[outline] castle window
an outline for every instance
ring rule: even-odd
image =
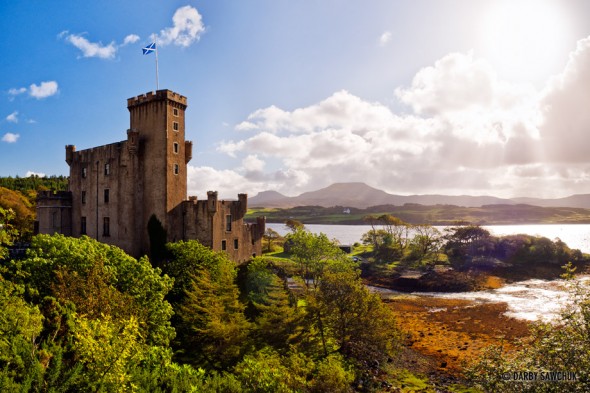
[[[110,164],[108,163],[106,163],[104,167],[104,175],[106,176],[110,175]]]
[[[105,237],[109,237],[110,235],[110,218],[108,217],[103,217],[103,236]]]
[[[82,204],[86,204],[86,191],[82,191],[81,194],[81,202]]]
[[[110,191],[109,189],[105,189],[104,192],[104,203],[109,203],[110,195]]]
[[[87,176],[87,169],[88,168],[84,167],[82,169],[82,178],[86,178]]]
[[[239,243],[238,239],[234,239],[234,249],[237,250],[238,250]]]
[[[86,217],[81,217],[81,223],[80,234],[82,235],[86,235],[87,233],[87,224]]]
[[[174,164],[174,174],[177,175],[179,174],[179,166],[178,164]]]
[[[179,123],[177,122],[173,122],[173,130],[175,131],[179,131]]]
[[[178,118],[179,112],[177,108],[173,108],[173,114],[176,118],[177,116]]]
[[[227,232],[231,232],[232,228],[232,216],[230,215],[226,215],[226,230]]]
[[[175,142],[173,145],[173,152],[176,154],[178,154],[179,150],[179,144]]]
[[[221,250],[224,251],[227,249],[226,240],[222,240],[221,246]]]

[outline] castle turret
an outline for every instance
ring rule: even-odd
[[[185,163],[186,163],[190,162],[192,158],[193,148],[193,142],[191,141],[185,141]]]
[[[66,162],[70,167],[73,161],[74,152],[76,151],[76,146],[74,145],[66,145]]]
[[[208,210],[210,213],[214,213],[217,211],[218,207],[217,208],[218,195],[217,191],[208,191],[207,194],[207,204]]]

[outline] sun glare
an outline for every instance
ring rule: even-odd
[[[490,61],[499,73],[501,77],[535,84],[544,82],[549,76],[560,71],[566,61],[568,52],[576,43],[568,42],[568,25],[562,7],[563,2],[552,0],[508,0],[506,1],[493,1],[485,13],[481,31],[482,39],[482,55]]]

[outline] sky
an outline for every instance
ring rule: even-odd
[[[205,196],[207,190],[217,190],[222,198],[234,198],[243,191],[251,196],[269,189],[293,196],[338,182],[362,182],[393,194],[491,195],[501,197],[560,197],[590,192],[590,1],[584,0],[303,0],[99,1],[0,1],[0,176],[68,175],[64,145],[74,144],[78,150],[125,140],[129,121],[126,99],[156,90],[155,55],[142,55],[141,48],[158,38],[159,89],[170,89],[187,97],[186,136],[195,144],[188,170],[189,195]]]

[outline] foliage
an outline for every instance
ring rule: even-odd
[[[182,303],[186,296],[186,292],[191,289],[192,277],[198,273],[203,268],[214,270],[221,264],[223,260],[227,259],[225,255],[221,253],[217,253],[195,240],[168,243],[166,246],[170,258],[162,263],[162,271],[174,279],[174,285],[168,296],[171,303],[175,305]]]
[[[90,307],[83,304],[84,297],[91,297],[105,304],[107,294],[99,292],[106,287],[111,287],[122,294],[123,298],[111,300],[121,303],[126,298],[132,298],[133,302],[126,306],[136,308],[135,315],[141,319],[140,323],[141,333],[149,344],[166,346],[175,334],[170,322],[172,307],[164,298],[172,286],[172,280],[166,276],[161,276],[161,271],[152,267],[147,257],[137,260],[126,254],[120,249],[86,237],[73,238],[57,235],[38,235],[33,238],[25,260],[12,262],[14,279],[24,284],[27,296],[37,303],[47,296],[66,298],[65,284],[72,284],[72,290],[83,287],[85,283],[73,284],[77,279],[90,283],[84,292],[71,293],[70,301],[81,301],[75,307]],[[102,267],[102,272],[93,271],[97,264]]]
[[[0,321],[0,387],[4,388],[4,391],[8,391],[8,387],[15,388],[21,383],[30,384],[40,370],[38,364],[34,360],[37,347],[35,342],[42,329],[42,316],[38,308],[30,305],[21,298],[22,288],[4,280],[0,277]]]
[[[253,303],[259,314],[255,321],[254,336],[257,342],[260,346],[269,345],[284,354],[305,339],[305,312],[300,308],[298,308],[293,298],[285,287],[285,283],[277,276],[273,274],[270,277],[270,282],[266,289],[266,294],[263,298],[259,296],[259,302],[254,301]]]
[[[351,269],[339,271],[329,271],[325,273],[317,293],[313,295],[316,299],[317,315],[322,315],[324,328],[331,334],[336,343],[338,351],[347,357],[356,360],[358,364],[367,364],[373,361],[381,361],[394,353],[399,341],[399,334],[394,317],[390,309],[385,306],[377,294],[371,294],[362,282],[358,271]]]
[[[417,260],[421,261],[427,258],[431,259],[431,264],[438,262],[438,254],[442,244],[442,239],[439,230],[429,225],[417,225],[412,227],[416,233],[411,241],[410,247],[412,252],[412,257]]]
[[[33,175],[28,177],[23,178],[18,176],[14,177],[0,177],[0,186],[11,190],[23,192],[24,193],[30,190],[43,190],[66,191],[68,187],[68,177],[64,176],[45,176],[41,177]]]
[[[329,266],[346,260],[346,256],[342,250],[324,234],[315,235],[310,232],[303,229],[298,229],[286,236],[287,241],[291,243],[290,251],[292,258],[298,266],[300,276],[305,279],[306,286],[317,287],[325,269]]]
[[[89,319],[82,317],[78,317],[73,332],[75,350],[80,360],[86,367],[87,375],[91,382],[92,391],[123,391],[132,390],[133,386],[129,372],[131,362],[138,362],[142,353],[139,326],[137,319],[132,317],[127,320],[114,321],[109,315],[99,319]]]
[[[363,220],[371,225],[371,229],[362,236],[362,243],[373,246],[373,255],[379,261],[392,261],[401,258],[409,245],[411,245],[409,235],[413,226],[390,214],[383,214],[379,216],[373,215],[366,215]]]
[[[278,232],[277,232],[271,228],[266,228],[265,232],[264,233],[263,238],[267,243],[266,252],[269,253],[273,251],[273,243],[281,239],[281,237]]]
[[[288,219],[285,221],[285,225],[290,231],[294,232],[305,229],[304,224],[301,222],[297,220],[293,219]]]
[[[11,209],[5,209],[0,206],[0,260],[7,258],[9,254],[7,246],[12,246],[14,239],[18,236],[18,231],[13,227],[14,214]]]
[[[236,267],[228,258],[219,258],[216,266],[199,266],[192,278],[192,288],[186,292],[186,297],[178,311],[182,322],[179,333],[179,338],[185,351],[182,357],[196,365],[205,366],[211,369],[226,370],[237,362],[243,354],[246,347],[244,343],[248,336],[250,325],[244,315],[245,306],[239,301],[239,291],[235,282],[236,276]]]
[[[0,187],[0,209],[11,212],[9,222],[13,229],[17,231],[14,240],[28,241],[32,235],[36,211],[34,205],[23,195],[19,192]],[[2,218],[0,213],[0,225],[2,222]]]
[[[265,348],[252,355],[248,355],[236,366],[235,371],[238,377],[246,391],[260,393],[285,393],[297,391],[301,391],[307,385],[306,376],[308,370],[304,370],[303,374],[293,372],[288,365],[288,359],[282,357],[276,352],[270,348]]]

